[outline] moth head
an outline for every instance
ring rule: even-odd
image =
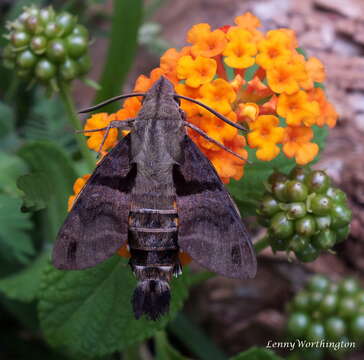
[[[173,102],[174,103],[179,105],[178,99],[173,98],[176,93],[175,94],[174,86],[171,82],[170,80],[163,76],[161,76],[153,85],[147,93],[143,100],[143,103],[148,101],[150,100],[155,101],[156,99],[160,99],[164,101],[167,101],[172,100]]]

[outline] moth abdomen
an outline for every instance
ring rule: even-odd
[[[132,300],[133,307],[136,318],[138,318],[144,314],[153,320],[157,319],[169,310],[170,292],[170,288],[169,283],[174,275],[181,273],[181,268],[179,262],[179,249],[177,241],[177,213],[175,209],[166,209],[162,210],[154,209],[136,209],[131,211],[129,222],[129,233],[128,240],[131,257],[129,263],[138,281]]]

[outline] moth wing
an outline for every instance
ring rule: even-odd
[[[131,167],[129,162],[130,136],[128,135],[121,140],[99,164],[86,184],[81,191],[58,234],[52,255],[54,267],[61,269],[82,269],[94,266],[112,256],[127,241],[128,233],[128,222],[130,198],[130,192],[135,176],[135,168]]]
[[[210,270],[227,277],[238,278],[251,278],[255,276],[257,267],[255,253],[249,236],[241,219],[237,208],[210,162],[200,151],[187,135],[182,144],[184,159],[182,165],[176,165],[173,174],[177,197],[177,207],[179,223],[178,228],[178,243],[181,249],[186,252],[197,262]]]

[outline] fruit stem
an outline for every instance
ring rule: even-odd
[[[82,130],[82,126],[74,104],[71,94],[69,85],[63,81],[59,81],[60,93],[61,98],[63,102],[67,112],[69,121],[72,126],[75,130]],[[92,170],[95,166],[95,160],[92,155],[86,144],[84,135],[81,133],[75,133],[75,136],[78,143],[79,149],[90,170]]]

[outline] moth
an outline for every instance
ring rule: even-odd
[[[118,96],[81,112],[88,112],[116,100],[131,96],[143,96],[143,105],[136,118],[124,121],[111,121],[108,127],[89,131],[105,131],[104,142],[110,129],[131,130],[100,162],[79,195],[59,232],[53,251],[53,263],[56,268],[68,270],[77,270],[95,266],[115,254],[123,245],[127,244],[131,255],[129,264],[138,282],[132,298],[132,305],[136,319],[145,315],[154,321],[168,311],[170,300],[170,282],[173,276],[178,276],[182,271],[179,256],[180,251],[186,252],[200,265],[223,276],[242,279],[254,277],[256,272],[256,258],[248,232],[243,224],[237,208],[210,162],[187,135],[186,127],[190,127],[209,140],[238,156],[231,150],[211,138],[199,128],[188,122],[180,105],[180,99],[187,99],[207,108],[224,121],[235,127],[243,128],[198,101],[176,94],[170,81],[162,76],[148,92]]]

